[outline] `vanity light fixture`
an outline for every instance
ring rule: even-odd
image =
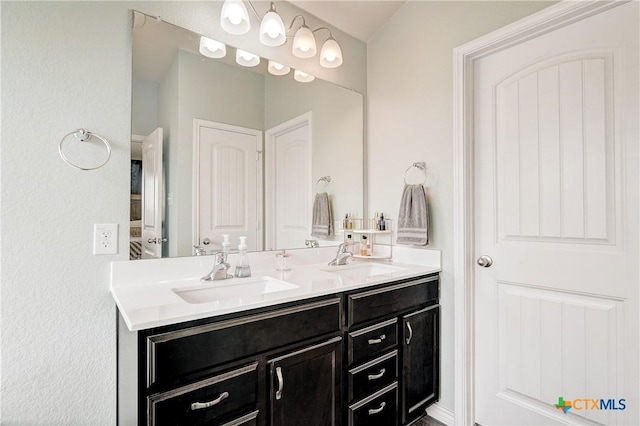
[[[256,66],[260,63],[260,57],[252,53],[239,49],[237,49],[236,54],[236,61],[239,65],[247,67],[251,67]]]
[[[295,70],[294,73],[294,79],[299,82],[303,83],[312,82],[315,78],[314,76],[307,73],[299,70]]]
[[[314,33],[325,28],[329,33],[329,37],[323,44],[320,57],[320,65],[325,68],[337,68],[343,63],[343,55],[339,45],[327,27],[322,27],[312,31],[307,25],[304,16],[298,14],[293,18],[289,27],[286,31],[282,19],[276,9],[274,2],[270,2],[269,11],[261,18],[250,0],[247,0],[253,11],[261,22],[259,34],[260,42],[266,46],[277,47],[285,44],[288,37],[293,39],[292,54],[297,57],[305,59],[314,57],[317,53],[316,41]],[[237,35],[244,34],[250,30],[250,24],[247,9],[242,0],[224,0],[221,13],[221,26],[226,32]],[[286,36],[291,31],[297,18],[302,18],[302,23],[293,36]]]
[[[270,74],[277,76],[282,76],[288,74],[290,71],[290,67],[281,64],[274,61],[269,60],[268,65],[268,70]]]
[[[265,15],[262,20],[260,28],[260,40],[262,44],[274,47],[283,45],[286,41],[286,36],[285,27],[280,15],[276,12],[275,4],[271,1],[270,10]]]
[[[203,55],[210,58],[223,58],[226,54],[226,48],[225,44],[207,37],[201,35],[199,47],[199,52]]]
[[[221,27],[228,33],[236,35],[246,34],[250,29],[250,22],[248,12],[242,0],[225,0],[222,7],[220,21]]]

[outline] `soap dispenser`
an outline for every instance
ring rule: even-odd
[[[229,240],[229,234],[222,234],[223,239],[222,246],[222,252],[226,255],[228,255],[230,251],[231,244]]]
[[[238,248],[239,252],[238,259],[235,270],[235,276],[239,278],[249,277],[251,276],[251,272],[248,260],[246,240],[248,238],[245,236],[239,237],[240,241]]]

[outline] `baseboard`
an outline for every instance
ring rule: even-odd
[[[438,421],[445,424],[445,425],[450,426],[454,425],[454,413],[448,409],[444,408],[436,403],[431,406],[426,410],[428,415]]]

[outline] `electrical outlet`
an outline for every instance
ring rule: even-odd
[[[107,254],[117,254],[118,250],[118,224],[94,224],[94,238],[93,253],[94,255]]]

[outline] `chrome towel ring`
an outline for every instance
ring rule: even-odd
[[[426,164],[425,162],[416,162],[407,168],[404,174],[404,180],[405,184],[408,184],[407,179],[407,173],[413,168],[419,169],[425,177],[421,183],[423,185],[425,184],[427,179]]]
[[[94,170],[99,168],[103,166],[109,161],[111,154],[111,147],[108,141],[103,137],[94,133],[93,133],[86,129],[79,129],[65,135],[60,141],[58,148],[59,153],[62,159],[68,164],[73,167],[77,169],[86,171],[90,170]],[[64,153],[63,148],[63,144],[66,138],[71,135],[75,135],[74,136],[78,141],[83,142],[89,141],[91,137],[95,137],[103,142],[107,150],[107,156],[103,163],[102,163],[97,166],[88,168],[77,165],[72,162],[68,159]]]

